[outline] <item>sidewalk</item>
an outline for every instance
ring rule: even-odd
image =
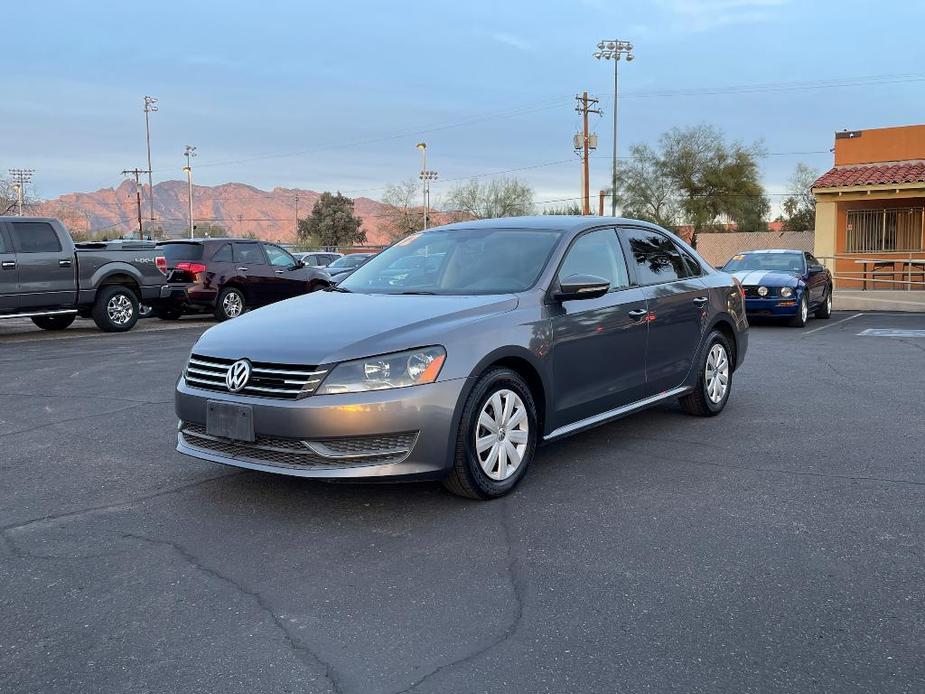
[[[840,311],[844,310],[906,312],[925,312],[925,291],[919,290],[908,291],[900,290],[853,290],[835,289],[833,295],[833,308]]]

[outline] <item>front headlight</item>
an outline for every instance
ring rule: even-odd
[[[793,294],[793,289],[789,287],[783,287],[780,291],[780,293],[781,297],[786,298],[791,297]]]
[[[405,387],[434,382],[438,376],[446,357],[445,349],[439,345],[345,362],[337,365],[325,379],[316,393],[317,395],[361,392]]]

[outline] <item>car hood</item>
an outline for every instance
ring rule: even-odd
[[[230,359],[248,358],[254,361],[306,365],[320,365],[411,348],[443,343],[448,332],[491,316],[510,311],[518,306],[516,296],[437,296],[356,294],[320,291],[261,308],[211,328],[202,335],[192,350],[197,354]]]
[[[799,284],[800,278],[798,274],[781,271],[767,271],[760,270],[756,271],[741,271],[732,273],[744,286],[795,287]]]

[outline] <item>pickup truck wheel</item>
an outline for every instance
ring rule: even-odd
[[[50,331],[66,329],[74,322],[77,316],[73,314],[69,315],[47,316],[36,316],[31,319],[34,324],[41,329]]]
[[[130,330],[136,323],[139,317],[139,302],[135,294],[130,288],[120,285],[103,286],[98,293],[92,312],[92,317],[99,329],[108,332],[122,332]]]
[[[223,321],[235,318],[241,315],[244,311],[246,306],[244,295],[240,289],[233,287],[227,287],[220,292],[215,306],[214,315],[217,320]]]

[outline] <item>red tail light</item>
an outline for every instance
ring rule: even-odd
[[[194,274],[204,273],[207,269],[207,266],[200,263],[187,262],[178,262],[176,266],[176,270],[182,270]]]
[[[166,257],[162,256],[157,256],[155,259],[155,264],[157,268],[162,274],[166,275],[168,271],[167,266],[167,261]]]

